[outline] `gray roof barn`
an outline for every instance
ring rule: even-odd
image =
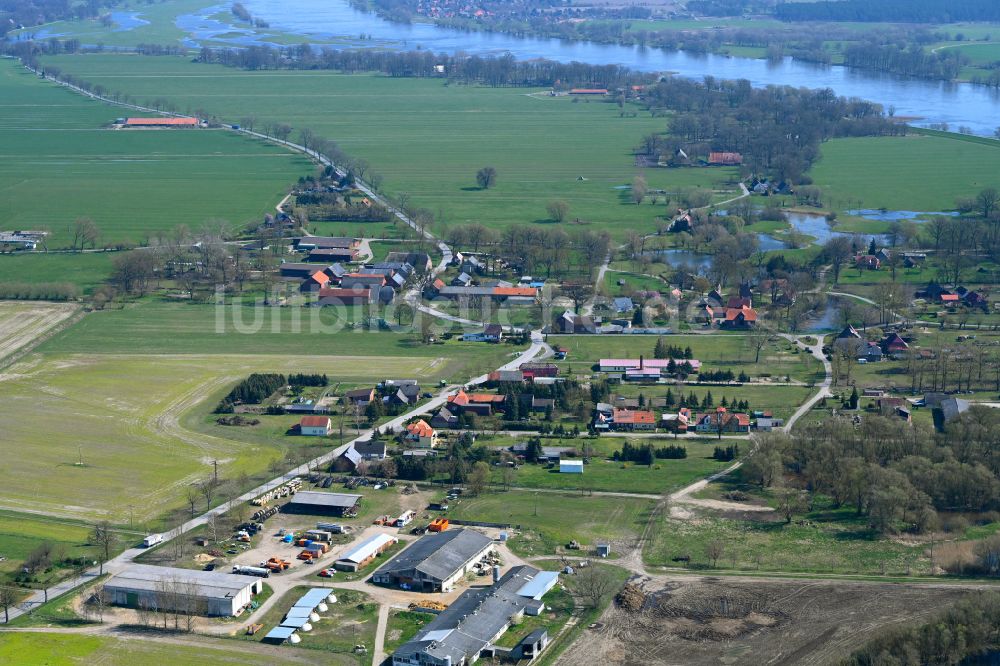
[[[288,503],[284,506],[283,511],[291,513],[332,513],[336,515],[344,515],[353,511],[360,500],[362,496],[355,494],[332,493],[311,491],[301,491],[296,493]]]
[[[534,567],[523,565],[513,568],[491,587],[470,589],[457,598],[449,607],[421,629],[411,640],[397,648],[393,655],[393,664],[457,665],[471,663],[489,649],[495,637],[504,633],[515,618],[527,611],[534,615],[544,606],[543,602],[518,593],[540,571]]]
[[[478,532],[468,529],[457,529],[424,536],[381,567],[374,574],[374,582],[393,585],[412,581],[416,584],[423,582],[434,588],[448,587],[448,583],[492,548],[492,539]]]

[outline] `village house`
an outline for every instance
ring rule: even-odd
[[[486,393],[468,393],[461,389],[457,393],[448,397],[448,406],[451,411],[461,414],[470,413],[480,416],[490,416],[496,411],[503,411],[506,396]]]
[[[655,415],[652,411],[642,410],[619,409],[615,408],[612,415],[611,428],[618,431],[653,431],[656,427],[656,419]]]
[[[733,413],[722,407],[718,407],[715,412],[698,416],[695,426],[696,432],[725,433],[730,434],[741,433],[749,433],[751,424],[749,415],[741,413]]]
[[[463,335],[463,341],[480,342],[498,343],[502,340],[503,332],[502,326],[498,324],[489,324],[485,326],[483,331],[471,333],[467,333]]]
[[[436,447],[438,442],[438,435],[432,426],[422,419],[420,419],[406,426],[405,432],[401,436],[404,444],[421,448],[427,448],[431,449]]]
[[[343,397],[346,403],[353,406],[366,407],[369,403],[375,399],[376,393],[375,388],[364,388],[346,391]]]
[[[310,415],[302,417],[299,426],[301,436],[327,436],[331,433],[332,427],[331,417],[318,415]]]
[[[876,255],[858,255],[855,259],[855,267],[860,269],[875,270],[880,270],[882,262]]]
[[[431,419],[430,424],[434,429],[457,429],[460,424],[459,418],[446,407],[442,407]]]
[[[669,432],[682,434],[687,432],[690,425],[692,416],[690,408],[681,408],[675,413],[664,413],[661,418],[661,427]]]
[[[373,275],[362,273],[347,273],[341,279],[341,287],[344,289],[369,289],[376,292],[386,285],[386,280],[384,275],[378,274]]]
[[[753,327],[758,322],[758,313],[751,307],[743,306],[739,308],[726,308],[724,320],[720,324],[720,328],[735,329],[744,329]]]
[[[316,271],[304,280],[300,286],[300,291],[308,293],[320,291],[330,283],[331,279],[329,275],[322,271]]]
[[[597,334],[597,326],[593,318],[574,314],[572,311],[567,310],[563,314],[556,318],[553,324],[553,333],[570,334]]]
[[[421,273],[425,273],[429,271],[433,268],[432,260],[428,254],[423,252],[406,252],[394,251],[387,254],[385,261],[391,263],[405,263],[413,266],[416,272]]]

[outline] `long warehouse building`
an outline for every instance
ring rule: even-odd
[[[134,564],[122,572],[111,577],[103,587],[110,603],[137,609],[179,612],[194,615],[221,616],[235,616],[252,601],[254,595],[259,594],[263,589],[262,580],[258,577],[233,574]]]
[[[493,542],[491,538],[471,529],[456,529],[437,534],[430,534],[419,539],[377,570],[373,576],[373,583],[423,592],[440,592],[449,590],[493,549]]]

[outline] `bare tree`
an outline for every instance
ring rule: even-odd
[[[480,188],[485,190],[490,188],[496,183],[497,177],[497,171],[493,166],[488,166],[478,170],[476,177],[477,184]]]
[[[15,588],[4,586],[0,588],[0,606],[3,607],[5,618],[4,622],[9,624],[9,609],[17,604],[19,600],[19,593]]]
[[[81,217],[76,220],[74,224],[73,243],[73,249],[78,252],[83,250],[86,246],[95,247],[100,234],[97,226],[92,219],[85,217]]]
[[[579,570],[575,577],[577,590],[591,609],[599,607],[605,598],[609,596],[616,586],[615,581],[608,570],[604,567],[590,566]]]
[[[569,212],[569,204],[563,200],[553,200],[547,205],[546,210],[549,218],[559,223],[564,222]]]
[[[636,205],[641,204],[648,192],[648,186],[645,178],[641,175],[636,175],[632,182],[631,189],[631,198]]]
[[[118,541],[118,536],[112,529],[109,521],[101,521],[94,526],[91,533],[90,538],[91,543],[99,548],[100,562],[100,573],[103,574],[103,565],[111,558],[111,553]]]
[[[719,539],[714,539],[706,544],[705,551],[706,557],[710,560],[712,568],[715,568],[719,559],[725,554],[725,543]]]

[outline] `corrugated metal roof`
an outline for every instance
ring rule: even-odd
[[[361,562],[376,554],[380,549],[386,545],[397,541],[389,535],[380,533],[373,536],[360,543],[341,555],[339,559],[357,563]]]
[[[521,587],[517,592],[518,595],[531,598],[539,601],[543,595],[553,588],[558,579],[558,573],[549,571],[541,571]]]
[[[433,578],[443,581],[451,577],[470,560],[491,546],[493,540],[477,531],[466,529],[459,529],[424,536],[379,569],[378,573],[383,574],[415,570]]]
[[[265,635],[264,639],[281,640],[286,640],[295,634],[296,628],[278,626],[273,629]]]
[[[281,627],[285,627],[290,628],[299,629],[310,622],[309,617],[302,617],[300,618],[287,618],[281,623]]]
[[[313,588],[303,595],[293,608],[303,608],[307,607],[311,609],[314,608],[324,601],[333,591],[327,588]]]
[[[311,491],[300,491],[294,495],[290,503],[292,504],[315,505],[348,508],[355,506],[362,496],[355,494],[331,493]]]

